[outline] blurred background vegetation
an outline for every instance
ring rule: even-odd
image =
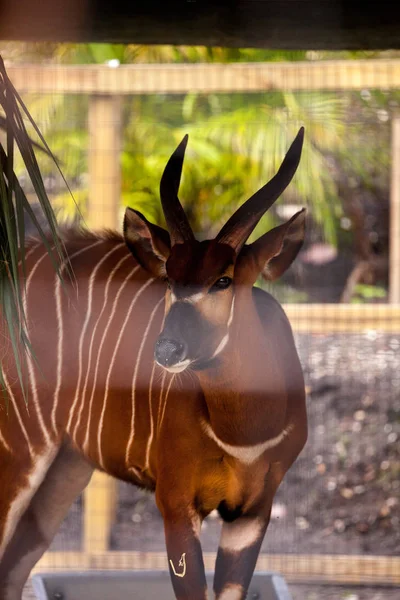
[[[388,221],[390,166],[390,121],[400,102],[400,91],[367,89],[360,92],[322,93],[281,93],[277,92],[220,94],[142,95],[125,97],[123,101],[123,126],[121,210],[126,204],[139,209],[152,221],[163,224],[158,192],[161,173],[170,154],[185,133],[189,133],[189,143],[180,196],[199,238],[213,235],[238,205],[272,176],[300,125],[306,127],[306,139],[301,167],[283,199],[259,224],[254,237],[291,216],[300,205],[310,207],[307,242],[296,266],[286,275],[276,292],[284,301],[312,301],[381,302],[386,300],[388,272]],[[25,44],[3,43],[2,54],[7,63],[92,64],[171,63],[285,61],[398,57],[399,52],[291,52],[244,49],[96,44]],[[50,158],[45,155],[38,157],[50,198],[60,220],[79,221],[85,216],[88,196],[87,156],[89,143],[87,129],[88,97],[84,95],[41,95],[23,97],[30,111],[55,155],[60,158],[63,172],[73,192],[73,199],[66,189]],[[16,168],[22,181],[29,187],[22,161]]]

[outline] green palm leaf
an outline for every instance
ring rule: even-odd
[[[27,400],[23,365],[26,358],[26,352],[33,354],[27,333],[23,297],[24,277],[20,278],[18,261],[20,261],[23,276],[25,272],[25,253],[24,210],[28,213],[46,247],[57,273],[61,278],[60,265],[65,259],[63,247],[58,235],[57,223],[53,210],[47,197],[43,182],[33,149],[34,145],[27,132],[23,117],[27,118],[36,132],[45,151],[57,162],[8,77],[2,60],[0,57],[0,106],[5,116],[2,123],[6,131],[6,149],[0,144],[0,304],[4,322],[7,327],[19,379],[25,400]],[[15,145],[17,146],[48,224],[50,232],[50,237],[41,227],[34,214],[15,174],[14,167],[14,155]],[[0,384],[2,388],[3,397],[7,398],[4,376],[0,366]]]
[[[342,146],[344,135],[344,102],[334,96],[283,94],[281,106],[262,103],[250,105],[228,112],[217,114],[182,128],[190,133],[190,146],[199,148],[199,141],[212,143],[220,152],[221,158],[225,154],[231,173],[245,168],[244,195],[248,196],[264,184],[276,171],[290,143],[302,124],[306,127],[306,135],[302,160],[302,168],[298,170],[293,182],[284,197],[293,199],[296,195],[300,204],[311,207],[314,217],[324,231],[325,238],[332,243],[336,243],[335,220],[341,209],[333,176],[326,156],[329,152],[336,151]],[[232,197],[233,205],[226,204],[224,208],[228,212],[234,209],[242,198]],[[265,222],[260,224],[253,234],[257,236],[265,230]]]

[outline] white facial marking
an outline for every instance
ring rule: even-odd
[[[195,303],[199,301],[204,298],[206,294],[204,292],[200,292],[186,296],[179,298],[171,291],[170,297],[171,301],[171,304],[180,301],[184,302]]]
[[[232,300],[231,308],[229,318],[227,323],[227,327],[228,331],[226,334],[221,340],[214,353],[211,358],[214,358],[223,351],[223,350],[226,346],[229,340],[229,329],[233,321],[234,309],[235,295]]]
[[[161,428],[163,419],[164,417],[166,407],[169,393],[174,377],[171,377],[165,396],[163,407],[159,423],[159,428]]]
[[[149,406],[150,426],[150,432],[147,444],[146,450],[145,467],[146,471],[149,467],[150,453],[151,445],[153,440],[154,434],[154,422],[152,410],[152,390],[153,382],[155,371],[156,364],[154,361],[149,385],[149,403],[148,401]]]
[[[231,307],[230,314],[227,324],[228,329],[231,325],[233,320],[234,312],[235,296],[233,296]]]
[[[259,538],[262,533],[265,523],[261,517],[256,517],[252,518],[248,517],[242,517],[231,523],[224,523],[222,529],[220,544],[220,548],[227,551],[235,552],[239,552],[253,545]]]
[[[159,395],[159,400],[157,418],[157,434],[159,433],[160,425],[160,420],[162,412],[163,402],[163,394],[165,383],[165,382],[167,375],[166,371],[163,371],[162,375],[161,384]]]
[[[219,344],[214,353],[212,356],[212,358],[216,357],[226,346],[229,340],[229,334],[226,334],[221,340],[220,344]]]
[[[197,302],[204,298],[205,294],[204,292],[199,292],[185,297],[184,300],[185,301],[192,303],[196,303]]]
[[[222,591],[220,595],[218,595],[218,600],[240,600],[243,596],[244,591],[243,587],[239,584],[234,584],[230,583],[225,586]]]
[[[293,429],[293,425],[289,424],[279,435],[264,442],[250,446],[236,446],[225,443],[217,437],[209,423],[202,421],[202,427],[206,434],[217,443],[219,447],[223,449],[228,454],[246,464],[250,464],[257,460],[265,451],[278,445],[286,438]]]
[[[189,359],[184,360],[170,367],[165,366],[158,363],[162,368],[171,373],[179,373],[185,370],[191,362]]]

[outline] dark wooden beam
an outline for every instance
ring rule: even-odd
[[[99,42],[114,42],[144,44],[203,45],[209,46],[250,47],[285,49],[400,49],[400,2],[396,0],[359,1],[351,0],[158,0],[0,0],[0,40]]]

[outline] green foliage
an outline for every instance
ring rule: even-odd
[[[58,262],[63,259],[63,249],[57,235],[57,226],[53,210],[47,197],[40,172],[33,149],[33,144],[29,137],[24,123],[23,116],[27,117],[38,135],[45,151],[51,156],[51,153],[25,106],[8,77],[2,60],[0,57],[0,106],[4,114],[3,121],[6,132],[5,149],[0,143],[0,305],[4,324],[7,328],[10,343],[14,356],[19,380],[25,397],[25,390],[23,376],[23,366],[27,352],[32,352],[27,332],[23,296],[24,279],[20,280],[18,260],[20,261],[22,273],[25,274],[25,252],[24,211],[26,211],[32,220],[49,253],[56,271],[60,275]],[[17,145],[26,169],[49,226],[52,242],[45,234],[37,220],[14,172],[15,145]],[[0,366],[0,383],[3,396],[7,398],[6,389],[3,373]],[[52,251],[49,244],[54,244]]]
[[[302,51],[280,51],[261,49],[247,49],[197,46],[180,46],[158,45],[152,46],[136,45],[106,44],[72,44],[46,45],[40,44],[36,46],[38,54],[49,59],[67,63],[82,64],[101,64],[113,60],[118,60],[122,65],[134,62],[151,63],[184,63],[217,62],[225,63],[234,62],[259,62],[268,61],[272,62],[305,60],[308,52]],[[28,48],[24,51],[31,57],[35,57],[35,52]]]
[[[261,93],[156,95],[136,96],[126,99],[124,110],[124,144],[122,154],[122,203],[137,208],[159,224],[163,223],[158,194],[160,176],[170,154],[185,132],[191,133],[180,196],[199,236],[212,234],[238,205],[268,180],[278,165],[300,125],[306,126],[306,139],[301,167],[280,204],[287,202],[292,205],[307,206],[327,242],[337,245],[342,208],[337,185],[343,175],[368,187],[386,187],[390,158],[388,141],[391,109],[400,101],[400,93],[371,90],[361,92],[329,93],[283,93],[278,91]],[[123,64],[135,62],[163,63],[234,62],[378,58],[392,54],[376,52],[291,52],[250,49],[100,44],[37,44],[38,57],[54,62],[82,64],[103,64],[113,60]],[[42,97],[30,100],[31,111],[40,120],[55,154],[62,156],[62,167],[74,190],[77,202],[84,213],[87,197],[85,178],[76,176],[87,172],[87,97]],[[54,198],[55,206],[62,207],[60,214],[63,218],[75,218],[77,209],[71,200],[64,205],[65,193]],[[273,209],[259,225],[253,236],[259,235],[277,219]],[[41,167],[45,176],[51,172],[51,161],[44,157]],[[36,51],[30,46],[30,58]]]
[[[235,194],[219,201],[213,217],[221,221],[244,199],[263,185],[277,170],[286,151],[301,125],[307,129],[301,165],[292,184],[282,199],[293,199],[295,203],[310,205],[315,219],[324,231],[326,240],[332,243],[336,242],[334,217],[340,214],[340,204],[337,196],[335,184],[323,153],[341,145],[343,137],[343,101],[332,95],[279,93],[281,94],[248,95],[241,108],[215,114],[200,120],[194,107],[192,112],[193,124],[186,125],[186,130],[202,141],[211,142],[224,153],[227,168],[241,178],[240,197]],[[257,236],[264,232],[265,226],[262,222],[253,234]],[[223,164],[218,176],[224,178]]]
[[[384,287],[372,285],[362,284],[357,284],[354,289],[353,296],[350,303],[357,304],[368,302],[375,300],[385,299],[387,296],[387,291]]]

